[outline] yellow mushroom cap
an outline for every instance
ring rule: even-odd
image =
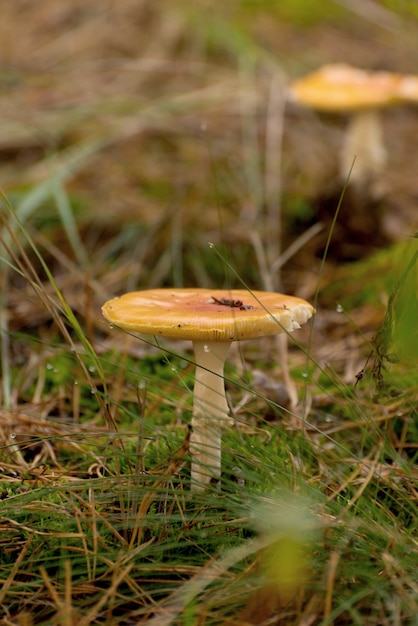
[[[168,338],[207,341],[232,341],[260,337],[297,329],[311,317],[314,311],[313,307],[303,299],[276,293],[258,291],[234,290],[217,290],[178,288],[168,289],[158,289],[130,292],[106,302],[102,308],[103,315],[108,322],[123,329],[146,334],[163,336]]]
[[[290,100],[305,106],[327,112],[345,112],[383,107],[408,100],[402,92],[407,91],[404,81],[405,77],[399,74],[381,71],[377,72],[367,71],[344,64],[330,64],[323,67],[307,76],[293,82],[289,88],[289,96]]]
[[[405,75],[400,82],[398,91],[400,101],[406,103],[418,103],[418,76],[412,75]]]

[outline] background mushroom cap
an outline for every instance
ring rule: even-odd
[[[406,77],[399,74],[381,71],[373,72],[356,68],[346,64],[330,64],[323,67],[307,76],[293,82],[289,88],[289,97],[291,101],[312,108],[329,112],[345,112],[382,107],[408,100]],[[411,92],[415,92],[415,81],[410,80],[414,77],[408,77]]]
[[[238,290],[174,289],[147,290],[127,293],[105,303],[102,309],[103,316],[111,323],[126,330],[171,338],[207,341],[227,341],[249,339],[297,329],[311,317],[314,311],[312,305],[300,298],[270,292]]]
[[[405,75],[402,79],[399,86],[399,97],[402,102],[407,103],[418,104],[418,76],[412,75]]]

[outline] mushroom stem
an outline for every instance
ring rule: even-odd
[[[342,178],[345,179],[352,168],[354,159],[355,159],[354,165],[350,177],[350,183],[359,184],[366,184],[372,182],[380,175],[386,160],[386,150],[384,144],[381,120],[378,111],[374,109],[359,111],[351,115],[341,155],[340,170]]]
[[[200,490],[213,479],[219,481],[221,474],[221,436],[223,428],[232,423],[228,413],[229,409],[225,394],[224,375],[224,364],[231,342],[208,341],[210,342],[194,341],[193,343],[196,365],[194,392],[194,401],[192,421],[192,431],[190,441],[190,450],[192,457],[191,479],[192,489]]]

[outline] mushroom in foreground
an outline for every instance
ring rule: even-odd
[[[379,113],[383,109],[397,104],[417,102],[418,82],[417,77],[381,71],[377,72],[367,71],[344,64],[329,64],[306,76],[293,82],[289,87],[289,100],[306,107],[327,113],[345,113],[350,115],[348,127],[340,159],[340,175],[345,180],[355,160],[350,179],[351,183],[363,184],[373,182],[381,172],[386,160],[386,152]]]
[[[295,330],[312,317],[314,309],[308,302],[299,298],[270,292],[235,290],[180,289],[155,289],[128,293],[106,302],[102,308],[103,315],[108,322],[125,330],[174,339],[192,340],[196,366],[190,450],[192,457],[192,489],[201,489],[212,480],[219,480],[221,472],[221,434],[223,429],[231,423],[224,385],[224,365],[228,350],[232,341],[256,338]]]

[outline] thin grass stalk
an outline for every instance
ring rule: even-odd
[[[154,481],[150,488],[144,495],[138,508],[133,527],[129,545],[132,550],[136,543],[139,547],[143,543],[144,531],[144,523],[151,506],[161,489],[165,487],[167,480],[173,476],[179,469],[182,465],[185,457],[189,450],[190,430],[180,448],[176,451],[165,472],[165,479]]]
[[[250,232],[255,227],[257,216],[263,201],[263,177],[261,169],[261,152],[259,146],[257,116],[259,101],[259,97],[255,87],[257,84],[257,62],[254,57],[242,56],[239,68],[241,91],[239,100],[240,108],[242,140],[241,147],[243,154],[243,162],[245,178],[250,192],[250,206],[245,206],[245,213],[241,212],[241,219],[249,225]],[[250,95],[247,95],[248,84],[254,85]],[[249,100],[250,106],[247,105]]]
[[[144,433],[144,425],[147,387],[145,381],[141,381],[137,388],[137,400],[139,409],[138,414],[138,428],[136,454],[136,462],[134,470],[133,483],[133,488],[131,494],[129,511],[133,519],[137,518],[139,505],[139,487],[141,478],[145,473],[145,456]]]
[[[89,263],[87,254],[77,228],[70,202],[62,181],[55,179],[52,182],[52,194],[56,204],[61,221],[72,249],[80,267],[85,268],[87,267]]]
[[[294,245],[287,252],[286,256],[282,255],[280,247],[281,243],[281,158],[285,101],[283,85],[284,81],[282,76],[279,81],[275,74],[271,80],[266,116],[266,129],[265,170],[263,196],[266,207],[266,215],[263,221],[267,235],[266,241],[262,242],[259,229],[251,227],[260,224],[261,197],[258,203],[253,201],[253,208],[250,221],[250,239],[256,255],[264,290],[275,291],[280,288],[280,270],[285,261],[298,250],[298,245]],[[298,395],[296,385],[290,375],[288,361],[288,340],[286,335],[277,335],[274,340],[277,348],[278,359],[286,388],[288,392],[291,408],[295,409],[298,404]],[[307,415],[307,403],[306,398],[303,403],[303,416]],[[322,227],[314,225],[312,237]],[[253,148],[257,141],[253,136]]]
[[[63,622],[62,626],[73,626],[73,622],[72,589],[72,578],[71,563],[67,558],[64,563],[64,574],[65,578],[64,595],[64,609]]]
[[[85,166],[86,162],[101,148],[101,142],[89,140],[66,149],[64,151],[45,161],[51,166],[51,170],[47,179],[43,181],[26,193],[22,201],[17,205],[15,214],[17,219],[14,226],[9,226],[8,230],[15,227],[21,228],[17,224],[23,224],[53,195],[54,185],[59,185],[64,183],[76,173],[80,169]],[[0,238],[7,240],[6,230],[3,231]],[[7,207],[9,204],[6,198],[3,195],[3,201]]]
[[[78,506],[74,512],[74,516],[77,527],[79,532],[83,539],[81,540],[84,551],[87,576],[89,580],[93,580],[92,572],[92,568],[90,563],[89,554],[86,537],[82,527],[81,521],[82,517],[80,509],[79,510]],[[74,504],[72,503],[74,508]]]
[[[86,352],[93,361],[105,391],[103,398],[97,393],[97,399],[110,428],[114,432],[118,432],[107,403],[107,384],[102,365],[95,352],[84,333],[77,319],[59,289],[52,275],[39,250],[20,222],[21,231],[41,264],[57,298],[58,303],[51,298],[45,291],[42,282],[13,230],[3,217],[4,226],[16,248],[16,252],[3,240],[3,244],[14,263],[18,271],[28,282],[33,289],[43,305],[57,325],[79,364],[91,388],[96,394],[97,390],[96,384],[84,362],[62,318],[64,317],[76,333]],[[11,210],[12,217],[17,218]]]
[[[282,237],[281,228],[281,159],[284,117],[285,96],[283,75],[278,78],[277,68],[273,67],[267,102],[265,136],[265,164],[264,177],[260,177],[259,185],[255,187],[260,189],[259,197],[253,197],[252,202],[253,206],[248,215],[250,239],[254,249],[259,269],[263,287],[267,291],[280,291],[280,266],[276,260],[281,257],[281,241]],[[296,386],[290,374],[288,359],[288,344],[287,335],[278,335],[273,338],[285,386],[288,392],[291,408],[296,409],[298,402],[298,395]],[[251,153],[258,154],[258,144],[257,131],[250,133],[251,142]],[[243,126],[252,128],[254,124],[249,123],[247,114],[244,119]],[[264,237],[264,242],[260,234],[260,224]],[[266,214],[262,215],[262,205],[264,205]]]
[[[96,575],[97,567],[97,560],[99,541],[99,534],[97,526],[97,512],[95,500],[95,490],[94,486],[90,486],[88,493],[88,503],[89,509],[91,513],[90,525],[90,529],[92,537],[93,556],[92,567],[92,571],[94,576]]]
[[[64,603],[63,603],[50,578],[45,567],[41,564],[39,571],[44,582],[45,586],[46,586],[58,612],[62,611],[64,607]]]
[[[326,590],[324,602],[323,618],[327,620],[331,612],[335,585],[338,566],[340,561],[341,555],[339,552],[333,551],[330,555],[328,563],[326,574]]]
[[[172,214],[171,223],[171,248],[172,270],[172,285],[179,288],[183,287],[183,242],[184,238],[182,216],[182,208],[178,207]]]
[[[346,512],[354,505],[364,492],[367,487],[376,473],[376,469],[381,455],[383,445],[381,444],[376,452],[375,457],[372,461],[370,467],[369,471],[367,475],[363,481],[360,487],[357,491],[350,499],[340,513],[341,516],[345,515]]]
[[[281,270],[284,265],[302,249],[309,243],[309,241],[322,231],[324,227],[322,223],[318,222],[310,227],[305,231],[296,239],[271,263],[271,270],[273,274]]]
[[[329,230],[318,274],[317,283],[312,303],[315,309],[317,308],[322,277],[325,269],[325,263],[328,256],[328,252],[341,208],[355,162],[355,157],[347,176],[336,208],[333,217]],[[306,353],[307,358],[306,368],[308,371],[313,337],[314,317],[312,317],[308,324],[309,330]],[[308,402],[307,393],[307,385],[308,381],[306,380],[303,388],[302,407],[303,414],[305,414]]]
[[[113,571],[111,584],[109,588],[103,592],[99,600],[95,603],[87,614],[80,619],[77,626],[90,626],[93,620],[97,619],[101,611],[106,604],[115,594],[119,586],[127,577],[136,563],[130,563],[125,568],[118,572],[116,570],[116,566]]]
[[[272,76],[270,81],[267,99],[266,118],[266,130],[264,190],[264,203],[266,207],[266,217],[265,221],[266,233],[266,254],[269,270],[269,281],[271,285],[271,291],[278,291],[281,287],[280,271],[271,272],[275,259],[281,256],[282,231],[281,196],[282,147],[285,101],[284,77],[276,68],[272,69]]]
[[[91,503],[86,502],[75,490],[71,490],[71,497],[78,501],[80,505],[89,511],[90,517],[99,517],[102,524],[109,530],[116,540],[121,546],[126,546],[127,542],[114,526],[111,521],[107,519],[106,515],[101,515],[96,509],[92,508]],[[82,512],[81,508],[76,506],[73,500],[69,498],[68,501],[71,502],[72,506],[76,508],[76,511],[80,519],[86,519]],[[104,543],[101,539],[100,534],[97,532],[96,539],[97,544],[103,547]],[[87,555],[87,543],[85,543],[85,549]],[[85,537],[82,533],[81,536],[85,542]]]
[[[27,554],[33,539],[33,533],[30,533],[28,538],[25,543],[18,556],[10,571],[9,575],[5,581],[2,581],[2,587],[0,591],[0,606],[2,605],[12,585],[16,575],[24,560]]]
[[[418,582],[410,578],[406,573],[397,559],[387,552],[382,553],[382,559],[387,570],[387,572],[391,580],[399,595],[414,615],[418,615]],[[409,594],[402,583],[406,583],[411,593]]]
[[[0,289],[0,331],[1,353],[2,387],[2,404],[4,409],[10,410],[11,406],[11,398],[12,394],[11,389],[10,345],[9,325],[8,302],[8,268],[7,266],[2,269],[2,283]]]

